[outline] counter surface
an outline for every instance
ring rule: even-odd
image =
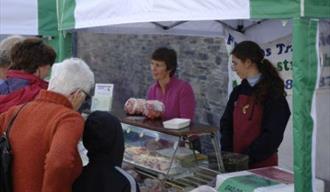
[[[161,120],[151,120],[146,118],[133,116],[126,116],[120,118],[122,123],[124,123],[140,127],[159,132],[165,133],[170,135],[179,136],[187,136],[197,134],[197,135],[214,133],[214,134],[219,130],[215,127],[209,126],[208,125],[196,124],[192,124],[188,127],[176,130],[164,128]]]

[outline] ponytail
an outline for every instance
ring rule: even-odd
[[[241,60],[245,61],[249,59],[256,64],[259,71],[262,75],[260,81],[257,86],[255,91],[252,96],[254,97],[256,102],[263,103],[267,97],[271,96],[273,97],[286,96],[284,88],[284,82],[276,69],[270,61],[264,58],[264,52],[259,45],[252,41],[243,41],[236,45],[230,54],[234,55]]]
[[[277,97],[282,96],[286,96],[286,93],[284,89],[284,82],[283,80],[274,66],[268,59],[263,58],[260,62],[257,63],[257,67],[260,72],[262,75],[262,77],[259,83],[255,93],[254,96],[256,99],[256,101],[260,101],[261,103],[265,101],[266,97],[270,96]]]

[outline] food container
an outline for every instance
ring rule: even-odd
[[[190,119],[182,118],[173,118],[175,119],[168,120],[163,122],[163,124],[164,128],[173,129],[179,129],[183,128],[188,127],[190,123]]]
[[[225,168],[225,172],[233,172],[238,171],[247,170],[248,168],[249,157],[246,155],[237,153],[229,152],[224,152],[224,151],[220,154],[222,154],[223,163]],[[216,157],[215,153],[209,153],[208,156],[209,168],[216,170],[218,169]]]

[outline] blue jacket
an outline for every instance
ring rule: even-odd
[[[0,95],[6,95],[10,93],[23,87],[24,87],[29,84],[29,81],[25,79],[17,78],[11,78],[4,80],[0,85]]]

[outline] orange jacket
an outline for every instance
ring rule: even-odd
[[[72,110],[72,106],[66,97],[53,92],[42,90],[35,100],[25,105],[17,117],[11,129],[9,136],[14,157],[12,170],[13,176],[13,182],[14,192],[70,192],[73,182],[80,175],[82,168],[82,163],[77,150],[77,144],[82,134],[84,121],[80,114]],[[2,133],[13,113],[19,106],[10,109],[6,112],[0,115],[0,132]]]

